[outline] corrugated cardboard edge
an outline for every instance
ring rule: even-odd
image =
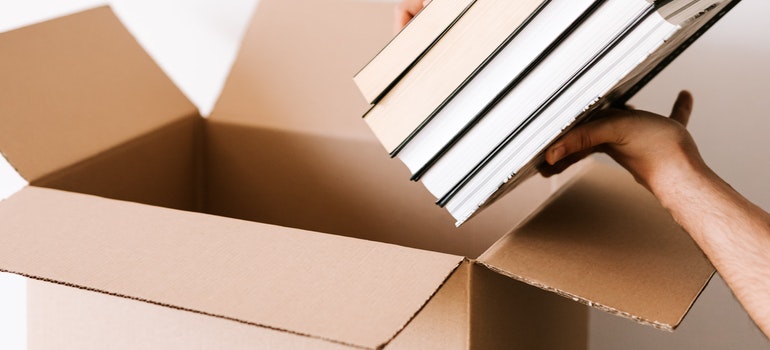
[[[205,312],[176,305],[158,302],[148,299],[134,297],[127,295],[70,283],[47,278],[43,277],[0,268],[0,272],[9,273],[32,279],[87,291],[96,292],[126,299],[143,302],[155,305],[174,309],[232,321],[244,324],[287,333],[310,338],[317,339],[358,349],[371,349],[369,348],[337,340],[275,327],[268,325],[251,322],[223,315]],[[455,273],[463,263],[467,263],[470,261],[464,258],[458,262],[454,269],[452,269],[442,282],[414,313],[404,325],[399,329],[385,342],[377,346],[375,349],[382,349],[386,346],[402,332],[426,306],[429,302]]]
[[[533,350],[538,349],[546,350],[561,349],[585,350],[588,345],[588,307],[570,300],[492,271],[479,264],[473,263],[470,267],[470,329],[469,349],[508,349],[512,348]]]
[[[526,277],[508,272],[482,261],[484,255],[494,247],[494,245],[473,262],[494,272],[561,296],[602,311],[634,321],[640,324],[650,326],[656,329],[671,332],[675,330],[690,310],[716,272],[714,270],[704,283],[696,296],[692,299],[685,312],[674,325],[644,318],[579,296]],[[590,156],[573,165],[560,174],[556,174],[556,181],[551,183],[554,187],[551,195],[516,226],[510,231],[515,231],[536,216],[546,207],[559,198],[560,194],[566,191],[592,168],[598,166],[606,166],[617,167],[617,165],[606,165]]]
[[[455,255],[451,263],[442,275],[435,276],[438,283],[431,286],[426,296],[415,303],[418,307],[404,314],[409,317],[395,330],[391,328],[388,332],[394,332],[381,344],[360,345],[326,336],[297,331],[282,327],[271,326],[270,323],[249,321],[243,318],[233,317],[223,313],[201,311],[202,309],[186,307],[171,300],[163,302],[156,301],[154,298],[138,297],[125,293],[114,292],[109,288],[90,287],[83,283],[73,283],[61,278],[50,278],[38,273],[23,272],[19,270],[0,267],[0,271],[14,274],[37,280],[87,291],[96,292],[126,299],[138,301],[169,308],[237,322],[243,324],[324,341],[353,348],[366,349],[381,349],[389,343],[404,329],[409,325],[412,321],[426,306],[446,283],[455,273],[461,265],[467,263],[467,259]],[[34,189],[36,186],[28,186]]]
[[[68,282],[69,278],[57,277],[47,277],[45,273],[29,271],[24,272],[25,268],[0,267],[0,272],[6,272],[41,281],[83,290],[101,293],[126,299],[144,302],[155,305],[233,321],[243,324],[324,341],[353,348],[366,349],[377,349],[385,346],[419,314],[447,281],[466,261],[464,257],[444,254],[451,259],[443,270],[435,275],[433,281],[416,301],[409,310],[404,310],[403,317],[398,324],[392,326],[385,330],[382,338],[378,340],[381,344],[374,342],[362,345],[349,340],[338,340],[345,338],[332,335],[325,335],[304,331],[297,331],[290,327],[282,326],[273,326],[269,320],[266,322],[259,320],[248,321],[248,318],[228,316],[226,312],[209,311],[196,307],[186,307],[175,299],[164,300],[143,296],[137,297],[135,293],[115,292],[116,288],[108,287],[90,287],[88,282]],[[64,192],[29,186],[27,190]],[[88,195],[76,194],[79,196],[96,197]],[[211,215],[191,213],[196,215],[215,216]],[[98,198],[107,201],[114,201],[109,199]],[[354,238],[346,238],[352,240],[358,240]],[[169,209],[162,210],[179,211]],[[230,219],[236,221],[247,221]]]
[[[678,325],[673,325],[643,318],[596,302],[556,288],[551,287],[537,281],[528,279],[522,276],[515,275],[482,262],[476,261],[476,263],[494,272],[533,286],[548,292],[554,293],[561,296],[602,311],[634,321],[640,324],[650,326],[657,329],[672,332],[676,329]],[[698,296],[702,293],[703,289],[713,277],[715,271],[704,284]],[[687,311],[689,311],[697,298],[697,295],[689,305]],[[680,323],[686,314],[686,312],[679,321]]]

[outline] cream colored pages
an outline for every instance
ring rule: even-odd
[[[388,151],[392,152],[475,70],[539,7],[543,0],[512,1],[508,0],[478,0],[471,7],[441,39],[365,116],[365,120]],[[481,25],[481,23],[497,23],[497,25]]]
[[[354,80],[368,102],[372,103],[392,84],[427,50],[432,46],[453,23],[475,0],[433,0],[406,25],[362,70],[355,75]]]

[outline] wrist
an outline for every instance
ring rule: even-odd
[[[716,183],[721,182],[715,173],[709,168],[698,154],[693,155],[682,152],[677,156],[668,157],[666,162],[658,166],[653,173],[648,182],[649,189],[656,197],[664,207],[670,211],[676,210],[676,206],[686,203],[683,199],[696,197],[698,193],[707,188],[715,186]]]

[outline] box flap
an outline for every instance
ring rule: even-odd
[[[470,324],[470,276],[471,262],[467,260],[460,265],[423,309],[409,324],[405,329],[386,346],[387,350],[398,349],[442,350],[455,349],[469,349],[469,338],[471,333]]]
[[[25,178],[31,182],[160,126],[197,113],[196,109],[143,50],[107,6],[87,11],[0,34],[0,129],[0,150]]]
[[[435,198],[419,183],[407,181],[409,174],[403,165],[390,159],[376,140],[355,140],[248,127],[214,122],[206,125],[206,212],[219,215],[353,237],[476,258],[535,210],[552,193],[549,181],[542,178],[532,178],[458,230],[447,211],[434,204]]]
[[[36,187],[28,187],[0,204],[0,270],[73,286],[340,343],[369,348],[381,346],[394,337],[425,304],[464,258],[455,256],[350,238],[155,207]]]
[[[585,167],[585,171],[568,184],[538,211],[517,228],[505,236],[479,258],[480,262],[494,270],[533,285],[573,298],[589,305],[663,329],[672,330],[678,325],[715,270],[689,236],[647,190],[635,182],[631,175],[617,168],[595,163]]]
[[[165,307],[130,299],[36,280],[27,280],[27,298],[27,349],[86,350],[187,349],[206,349],[251,350],[258,349],[281,350],[312,349],[317,350],[351,350],[360,348],[262,327]]]
[[[393,3],[339,0],[261,0],[258,6],[230,75],[210,118],[247,125],[325,135],[361,138],[372,138],[371,133],[360,118],[368,107],[351,78],[361,66],[392,37]]]
[[[551,293],[546,293],[539,289],[496,273],[474,262],[471,268],[470,278],[471,282],[471,333],[469,349],[510,349],[512,344],[516,344],[515,349],[540,350],[568,349],[573,350],[588,350],[588,307]]]

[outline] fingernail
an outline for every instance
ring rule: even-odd
[[[563,145],[559,145],[551,149],[552,158],[551,156],[552,161],[551,163],[552,165],[557,162],[564,156],[565,152],[566,151],[564,146]]]

